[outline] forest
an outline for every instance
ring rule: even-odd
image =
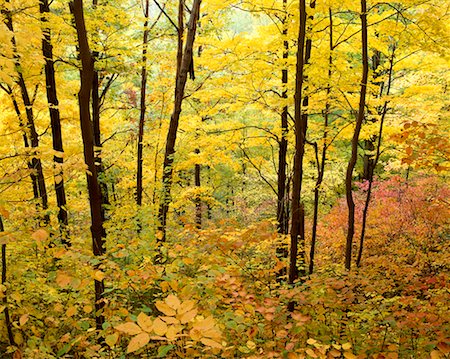
[[[0,359],[95,358],[362,358],[450,358],[450,184],[450,0],[0,0],[0,243],[1,251],[0,314]]]

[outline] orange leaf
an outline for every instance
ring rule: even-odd
[[[193,320],[197,314],[197,309],[193,309],[193,310],[187,312],[183,314],[179,317],[181,323],[184,324],[185,324]]]
[[[162,336],[166,334],[167,330],[167,324],[160,319],[161,318],[156,318],[153,323],[153,332],[158,336]]]
[[[143,332],[137,335],[131,339],[127,348],[127,353],[135,352],[143,347],[150,341],[150,337],[148,333]]]
[[[140,334],[142,331],[142,330],[139,326],[132,322],[128,322],[116,326],[115,329],[119,331],[123,332],[127,334],[132,335]]]
[[[202,338],[200,341],[206,346],[212,347],[213,348],[217,348],[221,349],[222,347],[223,346],[219,343],[211,339],[206,338]]]
[[[29,314],[24,314],[20,317],[19,321],[19,325],[21,326],[25,325],[29,318]]]
[[[166,304],[173,309],[176,310],[179,308],[181,303],[179,299],[174,295],[170,294],[165,300]]]
[[[153,324],[151,318],[149,317],[145,314],[141,312],[137,317],[137,324],[146,332],[151,333]]]
[[[176,311],[169,306],[169,305],[164,302],[160,301],[157,301],[155,304],[158,310],[164,314],[168,316],[174,316],[176,315]]]

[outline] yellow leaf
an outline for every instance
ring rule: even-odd
[[[351,349],[352,346],[351,343],[344,343],[343,345],[342,343],[342,348],[343,350],[347,350]]]
[[[197,314],[197,309],[194,309],[192,310],[182,314],[183,315],[179,316],[179,319],[182,324],[185,324],[193,320]]]
[[[353,352],[345,351],[347,352],[343,352],[345,353],[343,354],[346,359],[357,359],[357,356],[352,353]]]
[[[168,340],[172,341],[176,339],[178,334],[182,329],[182,326],[172,325],[170,326],[169,326],[165,335],[166,336]]]
[[[165,300],[166,304],[173,309],[176,310],[179,308],[181,303],[179,299],[174,295],[170,294]]]
[[[74,306],[69,307],[66,311],[66,315],[67,317],[71,317],[76,314],[77,310],[78,309]]]
[[[164,336],[167,331],[167,324],[160,319],[161,318],[156,318],[153,323],[153,331],[156,335],[160,336]]]
[[[153,324],[151,318],[149,317],[145,314],[141,312],[137,317],[137,321],[138,325],[146,332],[149,333],[153,330],[152,329]]]
[[[105,337],[105,341],[108,346],[112,348],[117,342],[119,338],[119,334],[117,333],[113,333],[115,334],[108,335]]]
[[[127,348],[127,353],[131,353],[136,351],[143,347],[150,341],[150,337],[148,333],[144,332],[137,335],[131,339]]]
[[[179,324],[180,322],[179,320],[174,317],[162,316],[158,317],[168,324]]]
[[[217,348],[221,349],[222,347],[223,346],[219,343],[211,339],[206,338],[202,338],[200,341],[206,346],[212,347],[213,348]]]
[[[317,340],[313,339],[314,338],[310,338],[307,340],[307,344],[311,345],[315,345],[313,344],[317,343]]]
[[[25,325],[29,318],[29,314],[24,314],[20,317],[19,321],[19,325],[21,326]]]
[[[2,313],[6,307],[7,306],[2,305],[4,306],[0,306],[0,313]]]
[[[256,347],[256,343],[253,343],[255,342],[248,340],[250,341],[247,341],[246,345],[249,349],[254,350]]]
[[[311,357],[313,358],[317,358],[318,357],[316,353],[312,349],[308,348],[305,352]]]
[[[328,353],[329,356],[336,358],[341,356],[341,352],[333,348],[334,349],[331,349]]]
[[[90,305],[86,305],[83,307],[83,311],[88,314],[89,313],[91,313],[93,309],[94,308]]]
[[[116,326],[115,329],[119,331],[123,332],[127,334],[132,335],[140,334],[142,331],[142,330],[139,326],[132,322],[128,322]]]
[[[37,241],[45,241],[48,237],[48,235],[47,231],[41,228],[42,229],[39,229],[32,234],[32,238]]]
[[[176,311],[169,306],[169,305],[164,302],[160,301],[157,301],[155,304],[158,310],[164,314],[168,316],[175,316],[176,312]]]

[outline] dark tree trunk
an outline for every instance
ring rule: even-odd
[[[356,263],[357,267],[360,267],[364,245],[364,243],[366,228],[368,212],[371,199],[372,187],[373,185],[374,171],[379,159],[381,152],[381,146],[383,131],[385,117],[387,113],[388,107],[388,101],[385,101],[380,115],[380,122],[378,136],[377,135],[376,154],[373,160],[373,166],[370,172],[370,177],[368,178],[369,184],[367,191],[364,207],[363,209],[362,224],[359,247]],[[396,47],[393,44],[392,53],[390,59],[390,63],[388,77],[386,96],[389,96],[392,83],[393,75],[393,68],[395,55],[395,51]]]
[[[162,190],[158,214],[158,241],[164,242],[166,238],[166,228],[167,214],[169,206],[172,183],[173,166],[178,125],[187,77],[192,61],[193,46],[194,42],[199,11],[201,0],[194,0],[188,26],[188,30],[186,38],[186,43],[180,64],[181,64],[178,75],[176,79],[174,109],[171,116],[165,151],[163,167],[162,184]],[[178,62],[181,60],[178,58]]]
[[[304,242],[304,210],[301,201],[301,193],[303,170],[303,160],[305,145],[306,127],[305,118],[302,114],[302,100],[304,76],[305,52],[306,26],[306,7],[305,0],[300,0],[299,5],[300,15],[299,24],[296,72],[295,99],[295,152],[293,172],[292,212],[291,227],[291,239],[288,283],[293,284],[299,275],[299,270],[297,266],[298,244]],[[294,310],[294,301],[289,304],[289,310]]]
[[[355,204],[353,199],[352,184],[353,171],[357,160],[357,155],[359,136],[365,114],[365,107],[368,78],[369,69],[368,58],[368,46],[367,23],[367,11],[366,0],[361,0],[361,12],[360,16],[361,20],[362,40],[362,59],[363,67],[359,105],[355,128],[352,140],[351,142],[352,150],[347,169],[345,182],[346,186],[346,197],[348,209],[348,224],[345,255],[345,268],[350,271],[351,265],[353,240],[355,224]]]
[[[7,331],[9,342],[12,347],[16,345],[13,334],[12,329],[12,324],[9,312],[8,302],[7,297],[7,293],[3,292],[2,302],[4,306],[5,323]],[[2,268],[1,283],[3,287],[7,280],[7,274],[6,251],[6,244],[1,244],[1,248]],[[0,215],[0,232],[4,232],[4,228],[2,218]]]
[[[17,73],[17,77],[16,82],[20,89],[23,102],[25,109],[27,120],[26,126],[29,133],[30,142],[32,148],[37,148],[39,145],[39,138],[35,126],[33,110],[33,103],[31,99],[22,73],[21,66],[20,56],[17,51],[17,47],[11,11],[5,7],[2,7],[1,12],[4,17],[4,23],[12,35],[11,40],[13,49],[15,69]],[[44,212],[48,209],[48,201],[45,180],[43,173],[42,164],[40,158],[36,157],[32,157],[31,162],[31,167],[34,172],[35,182],[33,177],[33,191],[36,198],[36,192],[38,192],[38,196],[41,200],[42,208]],[[43,217],[45,225],[49,223],[49,215],[45,212]],[[6,0],[6,4],[10,4],[10,0]],[[35,155],[36,151],[32,154]]]
[[[81,76],[81,85],[78,97],[79,101],[80,121],[82,136],[85,162],[88,168],[87,179],[91,216],[91,229],[93,244],[93,252],[95,256],[101,256],[105,253],[104,246],[104,234],[101,191],[97,175],[97,170],[95,162],[94,147],[94,139],[93,126],[91,121],[89,105],[94,75],[94,60],[90,52],[85,25],[82,0],[72,0],[70,6],[74,17],[78,39],[79,52],[82,65]],[[104,282],[95,280],[95,312],[96,326],[97,330],[101,330],[104,322],[103,310],[104,304],[103,298],[104,290]]]
[[[320,189],[322,184],[324,175],[326,158],[326,154],[328,146],[327,144],[330,109],[329,97],[331,92],[331,78],[332,74],[333,58],[332,54],[333,50],[333,21],[331,8],[329,8],[329,22],[330,26],[329,43],[329,48],[330,52],[329,59],[328,71],[327,96],[324,113],[323,112],[324,122],[324,130],[322,139],[323,143],[320,161],[319,159],[318,148],[316,144],[315,148],[316,154],[317,176],[314,192],[313,219],[309,267],[309,274],[312,274],[314,270],[314,261],[317,236],[318,214],[320,193]]]
[[[143,180],[143,143],[144,131],[146,108],[146,101],[147,69],[147,52],[148,46],[149,24],[149,0],[146,0],[144,11],[145,20],[144,25],[143,44],[142,59],[141,78],[140,101],[140,115],[138,133],[137,165],[137,173],[136,196],[136,202],[138,206],[142,206]]]
[[[66,199],[63,175],[63,146],[59,107],[58,109],[59,101],[58,103],[55,75],[53,56],[53,48],[51,42],[51,34],[50,29],[46,26],[47,22],[46,15],[50,12],[48,0],[40,0],[40,10],[42,22],[44,26],[42,42],[42,51],[45,62],[46,90],[51,122],[53,147],[55,152],[54,159],[54,170],[55,188],[58,210],[58,220],[60,225],[60,229],[62,237],[62,243],[66,245],[71,245],[68,236],[68,214],[66,208]]]
[[[284,235],[288,234],[289,219],[286,205],[288,200],[286,196],[287,176],[286,177],[287,165],[287,153],[288,143],[287,139],[288,131],[288,106],[286,105],[282,108],[281,121],[281,137],[279,143],[277,190],[277,227],[278,233]],[[288,97],[287,93],[288,73],[287,63],[288,57],[289,44],[287,36],[288,34],[288,28],[287,21],[288,17],[287,12],[287,0],[283,0],[283,6],[284,16],[282,20],[283,32],[283,45],[284,49],[283,53],[284,65],[285,67],[282,69],[281,80],[283,88],[282,99],[286,102]],[[288,257],[288,252],[287,247],[283,246],[278,249],[278,256],[284,258]]]
[[[202,204],[201,199],[199,194],[197,192],[197,196],[195,199],[195,221],[196,227],[200,229],[202,225]],[[197,163],[196,165],[195,163],[194,174],[195,186],[199,189],[201,186],[201,165]],[[200,152],[199,148],[195,149],[195,153],[197,154],[201,153]]]

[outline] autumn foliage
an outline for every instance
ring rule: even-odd
[[[0,359],[107,358],[249,358],[444,359],[450,357],[450,222],[449,158],[450,4],[448,0],[351,1],[185,0],[172,1],[0,0]]]

